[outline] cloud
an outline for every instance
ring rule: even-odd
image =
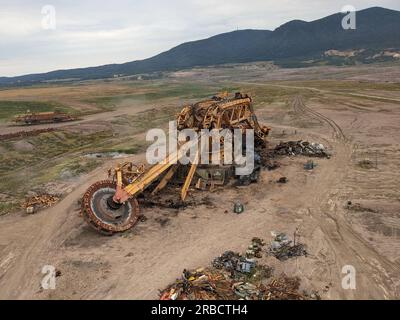
[[[46,2],[38,0],[2,0],[0,10],[0,77],[70,68],[91,66],[112,63],[120,63],[149,57],[166,50],[183,42],[200,39],[224,32],[240,29],[273,29],[292,19],[314,20],[339,11],[349,1],[313,0],[231,0],[227,1],[213,0],[154,0],[150,1],[124,0],[107,1],[103,0],[46,0]],[[44,5],[52,5],[56,9],[56,30],[46,30],[42,28],[43,15],[41,11]],[[374,6],[379,6],[400,9],[400,2],[391,0],[383,1],[353,0],[352,4],[358,9]]]

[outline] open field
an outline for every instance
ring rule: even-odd
[[[253,236],[272,240],[271,231],[280,231],[291,235],[297,228],[311,255],[281,262],[270,256],[265,261],[279,272],[297,275],[301,278],[303,289],[318,291],[323,299],[391,299],[400,297],[400,136],[400,66],[376,65],[349,67],[316,67],[304,69],[279,69],[267,62],[209,68],[200,68],[167,74],[158,80],[135,80],[94,81],[72,84],[4,89],[0,90],[0,134],[51,127],[54,131],[28,137],[0,141],[0,298],[37,299],[76,299],[97,298],[146,299],[157,298],[159,290],[179,276],[182,270],[207,265],[212,258],[227,250],[243,251]],[[129,159],[143,162],[146,145],[145,134],[149,128],[165,128],[185,103],[192,102],[225,90],[246,92],[252,96],[259,121],[271,127],[271,145],[281,141],[302,139],[322,143],[333,153],[331,159],[317,159],[317,168],[310,172],[303,169],[306,157],[288,157],[283,159],[279,168],[273,171],[263,171],[259,182],[244,188],[229,187],[212,192],[192,191],[190,199],[200,204],[181,209],[143,208],[142,212],[147,218],[127,233],[106,238],[91,230],[79,215],[79,200],[90,183],[106,178],[106,170],[116,163]],[[39,111],[57,108],[80,115],[80,121],[24,127],[8,126],[13,114],[37,107]],[[60,195],[61,201],[51,207],[29,216],[20,208],[26,197],[40,191]],[[51,264],[61,272],[55,290],[40,290],[41,267]],[[353,265],[357,272],[357,290],[343,290],[341,268],[346,265]],[[232,212],[233,203],[238,199],[245,204],[245,212],[239,216]],[[288,178],[288,184],[277,184],[276,180],[283,176]],[[347,201],[359,205],[348,208]]]

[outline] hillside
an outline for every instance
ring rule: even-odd
[[[371,62],[398,59],[396,55],[400,47],[400,12],[378,7],[374,7],[357,12],[357,30],[345,30],[340,26],[344,14],[339,13],[317,20],[310,22],[298,20],[291,21],[279,27],[273,31],[265,30],[242,30],[221,34],[202,40],[184,43],[148,59],[120,64],[113,64],[95,67],[53,71],[47,73],[26,75],[15,77],[0,77],[0,85],[13,85],[65,79],[91,79],[112,77],[116,75],[131,75],[188,68],[196,66],[205,66],[229,63],[236,63],[268,60],[272,60],[283,66],[304,66],[303,60],[311,59],[312,63],[337,64],[350,64],[358,62]],[[355,54],[346,55],[339,53],[348,50],[353,50]],[[333,54],[339,50],[338,55]]]

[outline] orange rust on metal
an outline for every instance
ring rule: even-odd
[[[198,143],[198,140],[193,141],[187,141],[176,150],[168,155],[165,160],[160,163],[154,165],[146,172],[139,176],[137,180],[127,185],[124,189],[117,193],[114,199],[117,202],[123,203],[132,197],[143,191],[153,182],[159,177],[167,170],[173,165],[177,163],[193,145]],[[200,134],[198,139],[202,137]]]
[[[76,117],[74,117],[65,113],[59,112],[30,112],[28,111],[27,113],[19,115],[16,116],[13,121],[18,124],[24,124],[29,125],[43,123],[50,123],[70,121],[76,120]]]
[[[111,214],[110,221],[104,221],[96,211],[96,208],[93,197],[97,191],[105,190],[105,192],[115,192],[117,186],[115,182],[108,180],[104,180],[95,183],[88,188],[83,197],[82,204],[82,214],[86,222],[91,226],[97,230],[104,233],[112,233],[125,231],[133,227],[137,223],[139,216],[139,206],[137,200],[134,198],[129,199],[123,206],[127,206],[127,213],[124,220],[118,220],[117,216],[113,221]]]
[[[141,166],[136,166],[131,163],[121,164],[108,172],[113,181],[101,181],[91,186],[85,194],[82,203],[82,212],[85,219],[91,226],[102,232],[108,233],[119,232],[129,229],[136,223],[138,215],[138,204],[135,198],[137,196],[161,177],[163,177],[151,194],[156,193],[165,187],[174,175],[178,162],[194,144],[198,144],[203,136],[202,129],[215,129],[220,130],[227,129],[231,130],[238,129],[244,132],[249,129],[253,129],[258,143],[265,143],[270,128],[259,124],[252,106],[252,100],[249,96],[239,93],[230,98],[225,93],[196,103],[184,106],[182,110],[177,116],[176,120],[178,130],[193,129],[201,133],[195,141],[190,140],[179,145],[177,150],[168,154],[164,161],[154,165],[146,170]],[[181,193],[182,201],[186,198],[197,167],[199,153],[197,149],[196,160],[188,171]],[[129,208],[130,220],[125,215],[126,221],[122,223],[118,221],[105,221],[115,216],[115,211],[122,207],[125,211]],[[224,139],[219,142],[224,145]],[[112,194],[108,197],[110,190]]]
[[[264,126],[260,126],[258,122],[252,106],[252,99],[244,94],[236,93],[234,98],[227,99],[229,98],[218,96],[214,96],[212,99],[201,101],[192,105],[185,106],[181,112],[177,116],[177,125],[178,129],[193,128],[201,129],[205,128],[210,129],[236,128],[249,129],[254,129],[255,133],[260,139],[264,139],[268,135],[270,128]]]

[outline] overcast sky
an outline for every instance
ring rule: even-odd
[[[273,29],[290,20],[297,19],[311,21],[340,11],[344,5],[352,5],[358,10],[373,6],[379,6],[400,10],[400,0],[377,1],[359,0],[336,1],[332,0],[168,0],[63,0],[0,0],[0,76],[9,76],[55,70],[125,62],[149,57],[166,50],[185,41],[196,40],[238,29]],[[50,4],[55,8],[56,28],[51,30],[50,20],[43,20],[42,7]]]

